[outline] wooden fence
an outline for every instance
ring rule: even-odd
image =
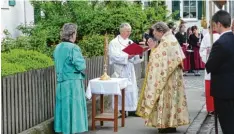
[[[1,89],[2,97],[2,127],[1,134],[16,134],[32,127],[40,123],[53,117],[54,112],[55,96],[55,87],[56,79],[54,69],[54,67],[50,67],[44,69],[34,70],[23,73],[19,73],[15,75],[4,77],[2,77],[2,85]],[[87,86],[88,80],[101,76],[103,72],[103,57],[95,57],[87,60],[87,77],[85,81],[85,85]],[[135,66],[137,78],[141,78],[142,66],[144,64],[139,64]],[[108,73],[112,72],[112,68],[110,67]]]

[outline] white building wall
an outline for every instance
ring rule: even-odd
[[[210,25],[210,6],[209,2],[211,2],[207,0],[206,3],[206,20],[208,25]],[[212,7],[213,11],[212,12],[213,14],[212,15],[220,9],[212,2]],[[225,6],[222,8],[228,11],[229,11],[229,7],[228,9],[229,6],[228,5],[226,9],[225,8]],[[229,4],[229,3],[230,2],[226,3]]]
[[[12,35],[12,37],[17,37],[20,33],[21,32],[16,29],[20,24],[26,24],[33,23],[34,21],[34,10],[32,6],[29,1],[30,0],[16,0],[16,5],[14,6],[8,6],[8,0],[2,0],[1,1],[6,3],[1,3],[1,32],[5,29],[7,29]]]
[[[223,10],[225,10],[229,12],[233,17],[234,19],[234,1],[232,0],[228,0],[226,6],[223,7]],[[189,20],[183,19],[186,20],[184,21],[188,23],[184,24],[187,26],[185,27],[190,27],[194,25],[198,26],[198,27],[202,32],[203,28],[201,26],[201,20]],[[210,19],[209,4],[210,0],[206,0],[206,8],[205,6],[206,12],[206,17],[207,25],[211,24],[210,23]],[[166,0],[166,5],[169,11],[171,12],[172,10],[172,0]],[[219,10],[217,6],[212,2],[213,10],[213,14]],[[183,9],[182,0],[181,0],[180,5],[180,9]],[[182,10],[180,13],[180,16],[182,16]],[[180,22],[175,23],[178,25],[179,23]]]
[[[172,12],[172,1],[168,0],[166,0],[165,3],[167,5],[167,9],[169,12],[170,15]]]
[[[230,6],[229,6],[231,14],[232,19],[234,19],[234,1],[232,0],[230,0]]]

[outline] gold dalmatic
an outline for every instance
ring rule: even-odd
[[[169,32],[164,34],[158,47],[152,50],[147,70],[146,76],[141,92],[140,98],[138,103],[137,114],[146,120],[146,126],[151,126],[159,128],[177,127],[178,126],[185,125],[189,124],[189,118],[185,93],[183,79],[182,62],[185,57],[179,44],[175,37]]]

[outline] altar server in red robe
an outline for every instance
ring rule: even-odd
[[[193,33],[194,34],[190,35],[189,40],[189,44],[191,48],[192,46],[193,54],[191,54],[190,61],[192,70],[195,70],[194,75],[196,76],[200,76],[199,71],[200,69],[204,69],[204,64],[201,59],[199,52],[201,40],[203,39],[203,35],[202,34],[198,32],[198,30],[197,26],[192,26],[192,28],[191,28]]]
[[[212,44],[211,42],[210,35],[212,32],[212,31],[209,26],[209,32],[205,34],[203,40],[202,40],[199,52],[203,62],[206,63],[208,59],[209,54],[211,49]],[[213,98],[210,94],[210,74],[207,74],[206,70],[205,72],[205,90],[206,100],[206,104],[207,112],[212,113],[213,113],[214,109],[214,105]],[[213,42],[215,42],[220,36],[216,31],[215,27],[214,29],[213,27]]]
[[[185,24],[181,24],[179,27],[179,32],[176,33],[175,36],[177,39],[184,53],[186,58],[183,60],[183,67],[184,75],[186,75],[186,71],[187,73],[190,69],[190,54],[187,50],[188,47],[187,38],[188,37],[186,33],[186,28]]]

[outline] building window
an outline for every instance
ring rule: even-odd
[[[8,9],[9,8],[8,1],[9,0],[1,0],[1,9]]]
[[[198,7],[197,2],[196,0],[185,0],[187,1],[183,1],[183,11],[182,15],[184,19],[196,19],[198,18],[197,7]]]
[[[14,0],[9,0],[9,6],[15,6],[16,5],[16,1]]]

